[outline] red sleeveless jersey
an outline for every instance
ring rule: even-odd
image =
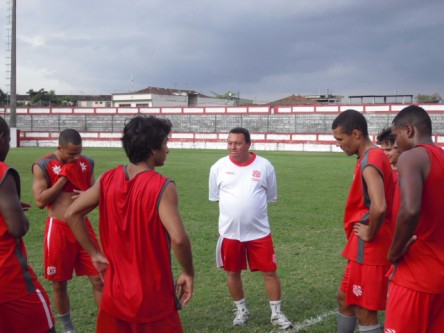
[[[177,300],[175,294],[173,277],[171,269],[170,244],[169,236],[160,219],[158,211],[158,206],[164,189],[170,180],[151,170],[140,173],[131,180],[127,180],[126,167],[120,166],[103,174],[100,181],[100,198],[99,202],[100,216],[99,228],[103,251],[109,262],[105,277],[101,308],[106,312],[120,319],[132,322],[151,322],[165,318],[173,314],[177,309]]]
[[[94,165],[94,161],[90,158],[82,154],[79,158],[72,162],[64,164],[57,159],[55,154],[49,154],[35,162],[43,171],[49,187],[53,185],[62,175],[68,178],[69,181],[62,190],[65,192],[71,192],[75,189],[85,191],[91,186],[91,178],[93,174]]]
[[[355,168],[354,177],[350,190],[346,204],[344,218],[344,227],[347,238],[347,243],[342,254],[346,258],[361,264],[374,265],[388,265],[387,254],[392,240],[394,229],[394,224],[392,220],[392,212],[394,189],[395,185],[394,183],[392,169],[389,161],[381,148],[373,148],[366,151],[358,160]],[[369,218],[371,202],[367,192],[365,181],[363,177],[363,170],[367,167],[374,167],[379,172],[383,179],[385,197],[387,205],[387,209],[384,221],[377,233],[372,241],[363,241],[353,233],[353,224],[360,223],[368,224]]]
[[[418,224],[414,234],[417,235],[417,239],[412,245],[404,256],[399,260],[392,279],[393,282],[404,287],[423,292],[444,294],[444,184],[444,152],[441,148],[431,145],[418,145],[426,149],[430,158],[430,172],[423,185],[423,191],[421,205],[421,211]],[[400,198],[397,198],[394,209],[395,217],[399,211],[400,205]]]
[[[15,238],[8,233],[8,228],[3,216],[0,215],[0,303],[6,302],[20,298],[35,291],[36,288],[41,288],[40,284],[37,280],[32,268],[28,265],[26,249],[22,238]],[[8,173],[14,177],[18,193],[20,197],[20,181],[18,173],[3,162],[0,162],[0,184],[4,182],[5,177]]]

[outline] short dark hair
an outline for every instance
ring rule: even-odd
[[[392,122],[393,126],[398,128],[403,127],[407,125],[411,125],[417,129],[422,135],[427,135],[432,136],[432,124],[431,119],[427,112],[421,107],[414,105],[410,105],[399,112],[395,117]]]
[[[81,145],[82,143],[82,139],[78,131],[74,129],[66,129],[59,133],[59,145],[62,146],[66,146],[70,143],[76,145]]]
[[[246,143],[250,143],[251,141],[251,139],[250,134],[248,130],[242,127],[236,127],[232,129],[231,129],[229,133],[238,134],[243,134],[245,139]]]
[[[368,137],[368,129],[367,122],[365,118],[362,113],[352,109],[349,109],[344,111],[335,118],[332,124],[332,130],[333,130],[339,127],[341,128],[342,132],[350,136],[355,129],[360,130],[365,137]]]
[[[380,130],[382,131],[378,133],[377,138],[377,144],[380,145],[386,143],[384,144],[389,144],[393,145],[395,142],[395,136],[393,135],[390,127]]]
[[[137,163],[145,161],[149,158],[152,153],[152,150],[156,150],[160,149],[165,138],[167,138],[170,132],[171,132],[172,124],[167,118],[157,118],[153,116],[137,116],[128,121],[123,130],[123,135],[121,139],[123,147],[127,156],[131,163]]]
[[[8,125],[4,118],[0,117],[0,134],[8,135],[10,134],[10,130]]]

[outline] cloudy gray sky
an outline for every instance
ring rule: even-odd
[[[344,96],[364,94],[427,94],[438,93],[444,97],[444,0],[375,0],[369,1],[347,0],[133,0],[17,0],[17,93],[24,94],[31,89],[55,90],[56,94],[111,94],[143,89],[149,86],[195,90],[208,95],[232,91],[258,102],[268,102],[296,94],[315,94],[328,92]],[[0,89],[6,90],[6,60],[7,2],[13,0],[2,0],[0,6],[3,29],[1,34],[2,56],[0,62]]]

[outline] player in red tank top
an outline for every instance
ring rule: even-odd
[[[171,127],[169,120],[152,117],[136,116],[125,126],[122,142],[130,163],[105,172],[92,188],[81,194],[66,211],[66,218],[78,241],[92,257],[94,265],[103,273],[105,281],[102,302],[97,322],[97,332],[102,333],[137,332],[152,332],[175,333],[183,331],[177,309],[187,304],[192,295],[194,275],[190,242],[183,225],[178,209],[178,199],[174,183],[156,172],[155,168],[164,164],[168,151],[167,142]],[[83,215],[99,205],[100,218],[99,223],[103,253],[91,240],[85,227]],[[173,277],[171,272],[170,245],[182,268],[182,273],[176,281],[179,293],[176,297]],[[128,284],[127,279],[131,279],[132,283]]]
[[[26,234],[29,228],[29,222],[23,212],[29,209],[29,204],[20,203],[20,182],[19,173],[3,162],[9,150],[9,144],[10,134],[8,126],[3,118],[0,118],[0,332],[16,333],[29,332],[43,333],[55,332],[54,320],[46,292],[36,277],[32,269],[27,262],[27,255],[25,245],[22,237]]]
[[[405,333],[434,333],[443,332],[444,326],[444,193],[444,151],[432,142],[432,122],[424,108],[412,105],[401,110],[392,122],[392,131],[396,138],[396,143],[401,154],[398,160],[400,198],[394,203],[397,216],[394,238],[387,257],[393,264],[390,274],[391,284],[389,292],[385,326],[386,332]]]
[[[53,289],[54,304],[63,328],[63,332],[75,333],[70,314],[71,309],[68,292],[68,281],[72,279],[73,271],[78,276],[87,275],[92,285],[95,304],[99,307],[103,284],[89,256],[76,241],[64,218],[64,214],[67,208],[76,197],[80,191],[86,191],[94,182],[93,169],[94,165],[93,160],[81,154],[82,150],[82,139],[79,133],[73,129],[64,129],[59,136],[59,144],[55,153],[47,155],[40,159],[32,165],[33,179],[33,193],[36,204],[39,208],[48,210],[48,217],[46,223],[44,246],[44,260],[45,278],[51,281]],[[88,220],[90,234],[95,240],[95,235],[92,227]]]
[[[342,254],[348,260],[341,285],[337,295],[339,310],[337,318],[338,332],[345,333],[351,333],[355,331],[356,321],[358,322],[360,332],[376,333],[383,332],[378,317],[378,310],[385,310],[388,281],[386,275],[389,265],[386,256],[393,233],[393,226],[391,217],[394,186],[392,171],[389,161],[381,149],[374,145],[369,138],[366,119],[361,113],[355,110],[345,110],[333,122],[332,126],[333,134],[338,146],[348,155],[358,155],[354,176],[347,201],[344,217],[344,227],[347,238],[347,243]]]

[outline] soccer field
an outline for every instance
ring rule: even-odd
[[[342,224],[343,210],[356,159],[337,153],[256,152],[270,160],[276,170],[278,185],[278,202],[269,206],[269,213],[282,287],[283,310],[295,324],[294,332],[334,332],[336,327],[334,313],[337,307],[335,295],[340,282],[345,261],[340,255],[345,239]],[[176,181],[181,214],[192,243],[195,269],[195,293],[189,305],[180,312],[185,332],[271,332],[270,311],[261,273],[243,272],[245,294],[253,319],[244,327],[232,327],[234,305],[227,290],[225,272],[215,269],[215,247],[218,235],[217,227],[218,211],[217,203],[208,202],[208,178],[210,166],[219,158],[227,153],[223,150],[182,150],[172,149],[164,166],[155,170]],[[56,148],[20,148],[10,150],[6,162],[18,170],[21,176],[22,188],[22,201],[30,202],[33,206],[27,214],[31,224],[29,233],[25,238],[30,263],[51,297],[53,292],[50,285],[43,277],[43,235],[47,210],[40,210],[35,206],[31,192],[32,180],[31,166],[34,161],[45,154],[53,152]],[[79,333],[91,333],[95,331],[96,311],[88,278],[82,277],[73,279],[69,284],[73,320]],[[96,178],[104,171],[127,161],[122,149],[85,148],[83,153],[95,159],[95,174]],[[89,215],[97,232],[97,211]],[[174,261],[175,277],[179,270]]]

